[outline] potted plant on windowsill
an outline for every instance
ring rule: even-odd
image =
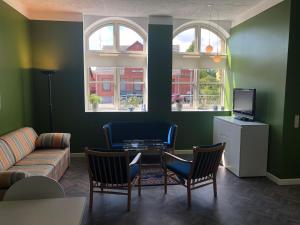
[[[176,94],[172,99],[172,104],[176,104],[176,110],[178,111],[182,111],[183,103],[184,99],[180,94]]]
[[[89,102],[91,103],[93,112],[96,112],[100,103],[101,103],[102,99],[101,97],[95,94],[91,94],[89,97]]]
[[[136,109],[140,103],[140,99],[139,101],[138,97],[134,96],[132,96],[128,98],[126,102],[128,109],[130,112],[134,111],[135,107]]]

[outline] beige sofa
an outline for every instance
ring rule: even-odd
[[[39,175],[50,177],[58,181],[63,175],[66,170],[69,166],[70,160],[70,134],[66,133],[49,133],[38,136],[32,128],[25,127],[0,137],[0,199],[6,189],[10,187],[16,181],[25,177]]]

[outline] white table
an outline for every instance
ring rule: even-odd
[[[0,201],[0,224],[7,225],[80,225],[82,221],[85,205],[86,200],[85,197],[73,197],[69,198],[44,199],[36,200],[12,201]]]

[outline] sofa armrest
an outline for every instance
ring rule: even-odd
[[[177,127],[179,127],[175,124],[171,124],[168,134],[168,144],[171,148],[175,149],[175,145],[177,133]]]
[[[40,134],[36,141],[36,143],[35,147],[41,149],[45,149],[45,148],[49,149],[53,148],[58,149],[62,149],[69,148],[70,146],[70,142],[71,134],[69,133],[42,133],[44,134]]]
[[[103,125],[103,131],[105,136],[105,140],[107,148],[107,149],[111,149],[112,147],[112,142],[111,127],[111,123],[110,123]]]
[[[16,182],[29,176],[29,174],[25,172],[17,171],[4,171],[0,172],[0,189],[6,189],[8,188]]]

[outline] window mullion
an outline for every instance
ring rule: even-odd
[[[115,109],[118,110],[120,109],[120,95],[119,97],[120,89],[120,69],[119,67],[115,67],[114,86],[114,93]]]
[[[114,44],[115,50],[116,52],[120,52],[120,47],[119,45],[120,41],[119,43],[120,37],[119,38],[120,31],[119,33],[120,25],[117,23],[115,23],[114,26]]]
[[[225,92],[225,80],[226,70],[223,69],[218,71],[222,72],[221,73],[221,80],[222,78],[221,87],[221,103],[220,101],[221,106],[224,106]]]
[[[200,52],[201,41],[201,37],[200,26],[196,26],[195,28],[196,38],[196,42],[195,47],[197,55],[198,54],[200,54],[201,50]]]
[[[193,70],[194,75],[194,79],[193,83],[194,81],[193,90],[193,109],[197,109],[198,103],[198,94],[199,90],[198,85],[198,70],[196,69]]]
[[[143,95],[144,93],[144,98],[145,102],[144,103],[146,112],[147,110],[148,112],[148,107],[147,109],[148,105],[148,76],[147,69],[148,68],[144,67],[144,91]]]

